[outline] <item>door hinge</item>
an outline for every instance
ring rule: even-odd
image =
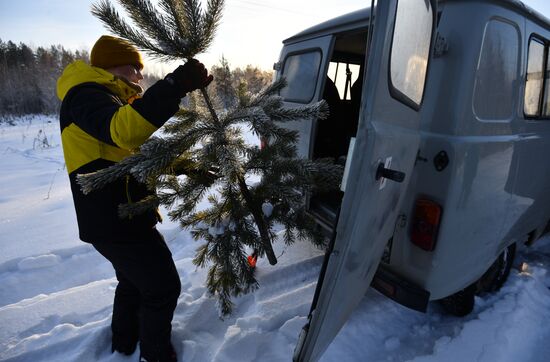
[[[311,313],[309,317],[308,316],[308,321],[306,325],[304,325],[299,335],[297,343],[294,350],[292,362],[299,362],[300,360],[300,356],[306,340],[310,325],[311,319]]]
[[[442,57],[444,55],[448,52],[449,48],[448,42],[447,41],[445,37],[444,37],[438,32],[436,36],[436,39],[434,49],[434,58]]]

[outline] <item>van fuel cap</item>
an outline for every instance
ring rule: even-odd
[[[449,158],[446,152],[444,151],[440,151],[434,158],[433,162],[436,169],[439,172],[443,171],[448,165],[449,163]]]

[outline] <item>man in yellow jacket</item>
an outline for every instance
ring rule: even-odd
[[[170,340],[172,319],[181,287],[180,281],[170,251],[155,226],[159,218],[158,212],[150,212],[124,219],[118,217],[118,205],[142,199],[150,193],[145,185],[130,177],[113,183],[106,187],[84,195],[76,182],[76,175],[93,172],[111,166],[129,155],[177,112],[181,98],[193,90],[205,87],[212,81],[203,64],[195,60],[189,61],[153,85],[144,93],[139,85],[142,75],[143,61],[137,49],[123,39],[103,35],[92,48],[90,64],[78,60],[67,66],[57,83],[57,93],[62,102],[60,113],[61,138],[77,216],[80,239],[91,244],[112,263],[119,281],[115,294],[112,321],[112,350],[129,355],[133,354],[139,340],[141,353],[140,361],[177,361],[176,355]]]

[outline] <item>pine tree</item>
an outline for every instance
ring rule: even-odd
[[[224,111],[216,111],[207,91],[201,88],[202,99],[192,94],[188,96],[194,109],[181,109],[174,119],[163,127],[163,136],[154,136],[144,143],[137,152],[113,166],[88,175],[80,175],[78,179],[83,191],[87,193],[128,174],[146,183],[153,190],[157,190],[156,195],[132,204],[120,205],[121,218],[162,204],[170,208],[169,217],[192,231],[193,238],[205,241],[197,250],[194,263],[202,268],[210,265],[206,283],[209,292],[218,297],[221,314],[226,315],[232,311],[231,296],[237,296],[255,289],[258,285],[247,259],[247,252],[253,250],[259,256],[266,256],[272,266],[278,261],[271,246],[275,236],[273,226],[278,223],[285,227],[284,240],[288,245],[301,238],[308,238],[317,245],[323,245],[323,236],[316,230],[314,221],[306,212],[304,200],[306,194],[315,190],[323,191],[333,188],[339,183],[342,169],[330,160],[310,160],[297,158],[296,145],[298,134],[281,126],[285,122],[326,117],[328,108],[324,102],[291,109],[284,108],[279,92],[286,84],[282,78],[253,96],[242,86],[235,90],[238,99],[236,106]],[[93,13],[101,19],[112,32],[128,40],[146,52],[159,58],[188,60],[207,49],[212,40],[222,12],[223,0],[209,0],[204,12],[198,0],[159,0],[161,13],[147,0],[119,0],[140,31],[129,26],[106,0],[94,5]],[[242,134],[248,129],[265,141],[262,148],[245,143]],[[206,196],[211,204],[206,210],[197,210],[197,204]],[[255,183],[249,180],[254,176],[260,180]]]
[[[236,94],[235,90],[232,85],[233,79],[232,73],[229,66],[229,63],[226,58],[222,55],[219,62],[219,65],[216,65],[211,68],[210,73],[214,76],[214,80],[213,84],[215,89],[215,92],[224,109],[227,109],[235,105],[236,101]]]

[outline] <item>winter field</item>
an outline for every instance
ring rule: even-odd
[[[42,116],[16,120],[13,125],[0,123],[0,272],[0,361],[89,361],[118,362],[138,360],[138,351],[130,357],[110,353],[110,316],[116,281],[112,267],[93,248],[79,240],[69,184],[60,144],[59,125],[56,119]],[[529,248],[521,247],[508,283],[496,294],[476,299],[475,311],[464,319],[445,315],[438,303],[431,303],[427,314],[411,311],[370,290],[348,322],[324,355],[322,361],[468,361],[487,362],[550,361],[550,236]],[[181,361],[290,361],[299,332],[306,320],[324,254],[305,242],[286,248],[283,243],[276,243],[275,248],[280,263],[272,268],[265,259],[258,262],[257,272],[260,288],[257,292],[234,300],[237,306],[232,317],[219,320],[214,299],[208,296],[203,285],[207,270],[197,269],[192,263],[197,242],[166,218],[159,228],[165,236],[179,271],[183,287],[174,319],[173,342]]]

